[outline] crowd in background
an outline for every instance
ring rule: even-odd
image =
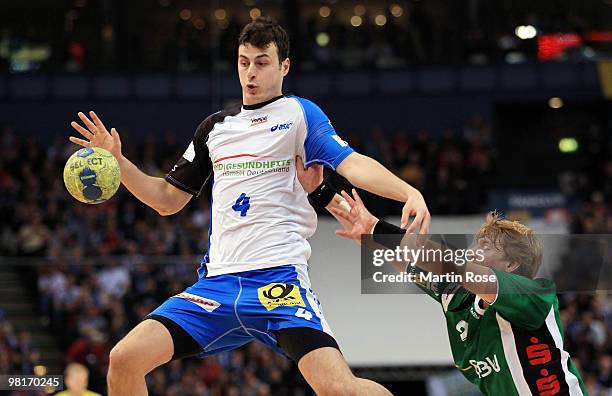
[[[0,25],[0,70],[7,69],[14,72],[42,70],[64,71],[121,70],[166,70],[191,71],[233,67],[238,32],[251,18],[260,15],[270,15],[281,21],[290,33],[293,42],[292,57],[296,62],[293,66],[305,70],[347,68],[392,68],[426,64],[470,63],[474,64],[527,62],[538,58],[537,36],[521,39],[516,35],[516,28],[521,25],[533,27],[538,35],[549,33],[571,33],[580,35],[580,43],[557,56],[557,60],[577,60],[594,59],[611,51],[610,43],[585,41],[589,31],[605,31],[612,22],[612,9],[607,2],[595,0],[567,4],[550,1],[535,2],[505,0],[493,3],[480,0],[448,2],[440,0],[403,0],[379,2],[334,0],[311,2],[238,0],[214,3],[166,0],[150,1],[115,2],[104,0],[77,0],[35,8],[28,7],[28,3],[11,5]]]
[[[26,330],[22,330],[15,329],[4,311],[0,308],[0,373],[4,374],[13,373],[32,373],[34,367],[39,361],[40,357],[40,353],[33,344],[30,333]]]
[[[42,260],[47,264],[36,267],[37,291],[42,317],[65,351],[66,363],[79,362],[90,367],[90,389],[103,393],[110,348],[148,313],[168,297],[181,291],[194,280],[197,261],[206,249],[209,212],[207,198],[194,199],[180,214],[164,218],[139,202],[122,188],[114,198],[103,204],[91,206],[77,203],[64,189],[61,174],[66,159],[77,147],[68,143],[63,135],[47,145],[21,135],[18,131],[6,126],[0,133],[0,216],[3,220],[0,232],[0,254]],[[487,123],[475,115],[461,130],[448,130],[433,134],[427,131],[386,133],[374,127],[371,138],[362,140],[355,136],[347,138],[355,149],[376,158],[404,179],[424,191],[432,215],[474,213],[486,209],[487,182],[495,175],[495,152]],[[254,343],[240,349],[201,360],[194,358],[172,362],[146,377],[151,395],[291,395],[308,394],[308,388],[294,365],[261,345]],[[561,316],[565,325],[568,349],[578,365],[592,394],[612,387],[612,303],[610,298],[566,294],[561,297]],[[14,328],[0,312],[0,372],[29,373],[39,356],[27,333]],[[185,148],[168,132],[161,139],[144,141],[141,148],[124,141],[125,154],[149,174],[162,176],[173,164]],[[605,182],[603,191],[597,193],[575,214],[572,227],[575,232],[612,233],[610,182]],[[183,256],[180,260],[166,256]]]

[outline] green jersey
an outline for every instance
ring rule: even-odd
[[[475,384],[486,395],[527,395],[542,396],[565,395],[587,395],[583,382],[567,351],[563,350],[563,328],[559,316],[555,284],[547,279],[530,279],[516,274],[494,271],[498,281],[498,294],[496,300],[488,306],[477,296],[455,283],[422,283],[418,285],[442,305],[455,364],[469,381]]]

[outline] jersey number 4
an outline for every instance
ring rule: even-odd
[[[246,193],[242,193],[238,198],[232,208],[234,211],[239,212],[242,217],[246,216],[248,211],[250,207],[250,197],[247,196]]]

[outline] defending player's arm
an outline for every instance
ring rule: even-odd
[[[553,282],[547,279],[533,279],[513,273],[495,269],[470,261],[461,266],[441,261],[434,261],[426,262],[421,260],[413,267],[439,274],[446,274],[452,271],[462,275],[461,285],[466,290],[476,295],[489,304],[503,317],[514,325],[527,329],[534,330],[540,328],[549,314],[556,300],[556,290]],[[424,246],[425,249],[445,249],[441,245],[430,240],[424,240],[413,235],[404,235],[402,244],[408,243],[410,247],[417,248],[413,242],[418,239],[418,247]],[[373,231],[375,236],[378,233],[390,234],[393,227],[396,233],[404,232],[401,229],[383,221],[379,221]],[[491,275],[495,281],[482,281],[482,279],[492,279]],[[379,239],[380,244],[389,239]],[[469,278],[466,274],[470,274]]]
[[[174,214],[183,208],[191,200],[192,194],[174,186],[162,178],[150,176],[141,171],[122,154],[120,135],[113,127],[110,133],[94,111],[89,112],[91,119],[81,112],[77,114],[87,128],[73,121],[70,125],[86,139],[82,139],[70,136],[69,140],[76,144],[86,147],[101,147],[112,153],[118,161],[121,169],[121,180],[125,187],[141,201],[155,210],[162,215]]]
[[[342,195],[352,209],[348,212],[335,209],[331,210],[336,216],[344,219],[350,226],[336,232],[337,235],[359,242],[362,234],[373,234],[373,242],[391,249],[395,249],[399,241],[392,241],[388,238],[380,238],[376,236],[396,234],[403,235],[400,244],[411,246],[417,249],[423,246],[427,249],[442,249],[441,245],[424,237],[406,234],[404,230],[387,222],[378,219],[369,212],[354,189],[352,197],[343,191]],[[480,275],[494,275],[492,269],[470,262],[463,266],[459,266],[442,261],[419,261],[415,266],[425,271],[443,275],[451,272],[460,273],[464,271],[470,271]],[[487,302],[493,302],[497,295],[497,282],[477,282],[467,281],[464,275],[462,286],[467,290],[478,295]],[[405,271],[407,263],[393,263],[394,267],[400,271]]]
[[[355,152],[347,143],[340,139],[328,118],[318,106],[306,99],[299,99],[304,111],[307,126],[307,130],[304,148],[306,165],[308,166],[312,163],[322,163],[334,170],[346,178],[354,185],[378,195],[397,200],[405,203],[402,214],[402,226],[407,226],[410,215],[416,217],[406,231],[412,232],[419,228],[422,234],[428,233],[430,220],[430,215],[424,200],[419,191],[400,179],[375,160]]]

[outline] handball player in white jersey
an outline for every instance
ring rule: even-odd
[[[308,200],[307,193],[315,200],[330,192],[301,185],[296,174],[296,157],[300,158],[299,166],[315,168],[320,164],[335,170],[356,186],[381,196],[405,202],[401,221],[406,227],[410,216],[416,217],[407,229],[427,233],[430,217],[422,194],[395,176],[376,161],[353,151],[336,133],[327,116],[312,101],[282,94],[283,79],[290,69],[288,36],[281,26],[268,18],[258,18],[244,27],[239,38],[237,66],[242,92],[242,105],[224,109],[207,117],[198,127],[184,154],[164,178],[148,176],[122,155],[120,137],[114,127],[109,132],[95,113],[78,114],[85,127],[76,122],[71,124],[85,139],[70,137],[71,141],[86,147],[102,147],[112,152],[121,164],[122,184],[140,200],[163,215],[171,215],[181,210],[194,196],[198,197],[207,181],[212,183],[211,214],[208,251],[198,272],[198,281],[183,292],[169,298],[122,339],[111,351],[107,382],[110,396],[134,396],[147,394],[145,375],[168,361],[194,355],[205,356],[236,348],[257,339],[295,361],[306,380],[319,395],[389,395],[388,391],[377,383],[354,376],[346,363],[310,284],[307,265],[311,250],[307,239],[315,232],[317,217]],[[337,195],[329,206],[341,206]]]

